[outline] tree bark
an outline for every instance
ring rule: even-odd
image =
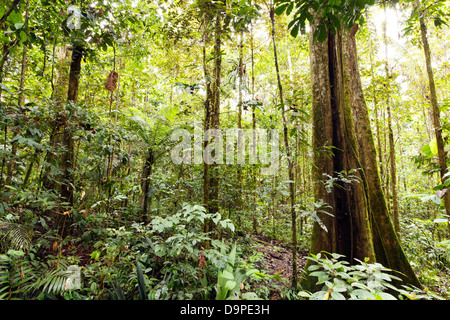
[[[244,86],[243,77],[244,76],[243,71],[244,68],[243,63],[243,30],[240,30],[239,51],[238,74],[239,85],[238,86],[238,131],[237,144],[240,145],[242,138],[242,133],[240,129],[242,129],[242,101],[243,103],[242,94],[242,87]],[[242,207],[243,202],[242,199],[242,170],[241,165],[237,164],[237,178],[238,182],[237,191],[237,202],[236,200],[237,218],[238,223],[240,226]]]
[[[251,34],[250,38],[251,52],[251,82],[252,102],[255,102],[255,71],[254,66],[255,68],[254,57],[254,42],[253,29],[253,25],[251,22]],[[255,207],[257,204],[257,190],[260,189],[256,187],[259,173],[260,170],[254,169],[253,176],[254,189],[253,194],[253,203]],[[253,140],[253,146],[256,146],[256,105],[252,104],[252,118]],[[256,210],[252,210],[252,221],[253,231],[256,235],[258,232],[258,224]],[[258,184],[259,187],[259,181]]]
[[[384,173],[384,167],[382,147],[381,139],[380,116],[378,108],[378,101],[376,89],[373,85],[372,92],[372,96],[374,108],[375,118],[375,123],[377,143],[377,148],[378,152],[377,154],[378,158],[379,174],[380,179],[383,179]],[[370,32],[369,37],[369,43],[370,49],[369,48],[370,71],[371,79],[375,79],[374,67],[373,56],[374,48],[372,39],[372,35]],[[368,13],[366,10],[366,20],[368,24],[369,18]],[[355,56],[357,56],[356,49],[356,43],[355,46]],[[360,150],[361,153],[365,150]],[[354,114],[355,118],[357,116]],[[358,76],[359,78],[359,71]]]
[[[56,68],[56,83],[53,87],[52,97],[55,107],[54,112],[56,116],[52,124],[52,130],[49,136],[49,144],[54,151],[59,151],[59,146],[62,142],[62,131],[65,125],[65,118],[61,116],[58,112],[62,107],[62,105],[67,99],[69,83],[69,70],[67,67],[71,60],[71,56],[68,45],[56,48],[56,43],[54,52],[57,52],[57,59],[56,63],[53,63],[52,70]],[[52,173],[50,166],[41,168],[40,177],[40,181],[42,181],[42,186],[48,190],[52,189],[57,190],[57,184],[55,181],[60,178]],[[45,156],[44,161],[49,164],[54,166],[58,166],[59,158],[57,152],[48,151]]]
[[[154,154],[153,149],[149,148],[147,156],[144,162],[143,171],[142,169],[141,187],[142,193],[140,197],[139,202],[141,209],[144,222],[149,223],[150,221],[150,215],[148,210],[149,208],[149,193],[151,189],[151,176],[153,168],[154,160]]]
[[[62,143],[65,148],[65,150],[62,156],[62,165],[63,177],[60,191],[61,197],[73,207],[73,190],[74,178],[73,174],[74,152],[73,129],[71,126],[66,124],[63,129]],[[77,102],[79,86],[79,80],[81,68],[81,63],[83,52],[83,48],[76,46],[73,49],[69,74],[68,92],[67,99],[70,102]]]
[[[220,129],[220,100],[221,72],[222,64],[221,47],[222,19],[220,13],[217,13],[215,19],[215,25],[214,36],[215,40],[214,49],[214,55],[215,59],[213,76],[214,80],[211,87],[212,98],[210,108],[211,106],[210,121],[210,128],[215,129]],[[219,184],[218,165],[215,163],[210,166],[209,179],[209,183],[210,195],[208,205],[208,212],[213,213],[219,212],[219,202],[218,200]]]
[[[362,87],[359,71],[357,50],[355,37],[356,29],[356,25],[348,35],[349,39],[345,48],[348,61],[346,73],[349,75],[347,83],[351,98],[351,104],[354,123],[358,146],[360,162],[364,173],[365,184],[369,198],[369,209],[373,244],[376,261],[389,268],[400,272],[399,276],[406,283],[421,286],[413,270],[410,265],[398,239],[389,214],[388,205],[383,191],[382,184],[378,168],[376,148],[371,127],[369,114]]]
[[[392,218],[394,223],[394,227],[398,237],[400,240],[400,227],[399,216],[398,193],[398,185],[396,159],[394,139],[392,125],[392,118],[390,104],[391,103],[387,102],[388,126],[389,149],[390,165],[390,172],[391,178],[390,180],[391,184],[392,206]]]
[[[15,10],[19,4],[20,4],[21,0],[13,0],[11,3],[11,4],[8,9],[3,15],[0,19],[0,26],[2,27],[3,24],[7,19],[13,10]]]
[[[70,211],[74,204],[73,194],[74,192],[74,160],[75,156],[73,134],[73,125],[69,123],[68,124],[67,119],[62,128],[61,143],[64,149],[61,155],[60,163],[62,173],[60,183],[60,197],[65,203],[65,212]],[[81,69],[81,63],[83,52],[83,48],[76,46],[72,48],[72,54],[69,74],[67,98],[68,102],[76,103],[78,98],[79,80]],[[72,217],[65,213],[62,216],[60,212],[57,221],[57,225],[60,231],[61,236],[65,237],[71,232],[69,229],[71,218]]]
[[[385,48],[385,75],[386,79],[385,86],[386,112],[387,111],[388,138],[389,152],[390,178],[390,185],[392,200],[392,209],[391,213],[394,225],[394,228],[397,234],[397,236],[400,240],[399,206],[398,205],[397,178],[396,157],[394,139],[392,125],[391,103],[390,99],[389,84],[389,80],[391,77],[389,70],[388,59],[387,26],[387,7],[385,3],[385,22],[383,28],[383,36]]]
[[[295,188],[294,181],[295,179],[293,167],[293,161],[289,143],[288,131],[285,110],[283,91],[280,75],[276,43],[275,34],[275,29],[274,8],[271,2],[270,12],[270,16],[272,28],[272,38],[274,57],[274,62],[276,71],[279,94],[281,106],[283,124],[284,142],[288,164],[288,176],[290,181],[289,186],[289,193],[290,195],[289,200],[291,217],[292,247],[292,262],[293,266],[292,271],[292,277],[291,286],[296,289],[298,281],[297,258],[297,218],[295,208]]]
[[[346,72],[348,64],[345,49],[348,40],[345,31],[337,31],[336,35],[329,32],[326,40],[322,42],[314,41],[313,36],[319,20],[315,19],[310,32],[310,54],[312,97],[313,135],[313,173],[315,202],[322,201],[330,206],[329,212],[334,216],[318,213],[322,226],[318,222],[314,222],[311,248],[310,252],[315,254],[321,251],[332,252],[342,254],[351,263],[355,263],[355,259],[363,260],[368,257],[371,262],[375,260],[369,217],[368,196],[363,184],[356,181],[350,184],[336,180],[333,188],[327,190],[324,183],[329,179],[324,174],[337,179],[336,173],[344,173],[361,168],[350,104],[350,91],[344,84],[350,76]],[[306,277],[304,288],[314,288],[313,279]],[[352,174],[363,180],[363,173],[360,169]]]
[[[423,46],[424,52],[429,85],[430,97],[432,112],[432,117],[435,136],[437,144],[438,156],[438,160],[440,168],[440,174],[442,183],[444,183],[444,175],[448,172],[447,161],[442,134],[442,130],[440,118],[440,111],[437,99],[436,87],[431,62],[431,52],[427,36],[427,28],[424,17],[425,13],[421,6],[420,0],[416,0],[416,8],[419,12],[419,18],[421,38]],[[443,197],[446,213],[449,218],[448,231],[450,234],[450,192],[446,192]]]
[[[221,69],[222,65],[221,48],[222,20],[219,8],[213,8],[215,13],[214,28],[214,60],[213,75],[212,80],[209,74],[206,61],[206,45],[208,34],[206,28],[204,32],[203,62],[206,85],[205,112],[204,131],[211,129],[220,129],[220,99]],[[218,199],[219,185],[218,167],[216,163],[208,164],[205,160],[203,163],[203,202],[206,208],[209,213],[215,213],[219,212],[219,203]],[[212,221],[205,221],[204,232],[212,232]],[[207,22],[211,21],[211,16],[205,12],[205,28],[207,27]],[[210,141],[204,141],[204,149],[205,151]],[[204,245],[209,247],[209,241]]]

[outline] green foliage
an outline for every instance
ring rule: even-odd
[[[304,291],[299,292],[297,296],[311,300],[383,300],[412,299],[443,299],[430,292],[426,292],[422,293],[419,289],[405,286],[398,287],[394,285],[394,281],[401,281],[399,277],[394,276],[390,270],[377,263],[370,263],[357,260],[358,264],[351,265],[346,261],[342,255],[323,252],[316,255],[312,254],[308,259],[312,262],[308,269],[308,276],[317,278],[316,284],[320,289],[312,293]]]
[[[299,31],[305,34],[306,26],[306,22],[313,23],[314,16],[312,10],[318,15],[319,20],[318,27],[313,38],[321,42],[325,40],[328,31],[334,34],[343,27],[348,28],[352,27],[356,23],[360,23],[365,19],[362,13],[366,6],[373,5],[375,1],[348,0],[344,1],[314,0],[275,0],[277,6],[275,10],[276,14],[280,15],[285,12],[288,16],[293,12],[293,17],[291,21],[288,25],[290,32],[293,37],[297,36]]]
[[[303,206],[300,207],[300,215],[298,215],[302,218],[305,217],[310,217],[313,221],[317,222],[322,229],[326,232],[328,232],[327,228],[323,222],[320,216],[324,214],[334,217],[334,215],[333,215],[329,212],[332,207],[321,199],[317,201],[312,203],[309,207]]]
[[[375,1],[278,0],[270,14],[277,14],[276,37],[285,102],[289,141],[295,166],[295,181],[286,180],[286,154],[281,145],[280,170],[276,175],[263,177],[259,173],[262,163],[234,166],[220,165],[214,173],[219,179],[218,213],[211,214],[203,205],[203,165],[172,164],[170,133],[177,128],[192,129],[194,123],[203,121],[207,85],[213,75],[214,27],[204,22],[218,14],[223,16],[221,52],[220,128],[235,128],[238,120],[238,75],[243,71],[242,96],[242,128],[281,129],[283,124],[272,55],[266,50],[269,31],[266,7],[251,1],[112,1],[81,2],[72,6],[63,0],[31,0],[27,18],[27,1],[21,1],[6,15],[12,0],[0,3],[1,34],[0,65],[0,298],[5,299],[242,299],[267,298],[273,290],[280,292],[283,298],[298,298],[296,292],[286,289],[281,273],[270,274],[261,268],[265,258],[253,249],[253,232],[289,244],[292,238],[288,187],[295,185],[299,252],[308,253],[312,226],[315,221],[326,231],[322,216],[331,215],[329,205],[314,198],[314,182],[311,174],[312,160],[316,152],[326,152],[331,158],[334,147],[327,143],[322,150],[311,150],[311,101],[308,38],[308,23],[312,23],[314,9],[320,22],[314,39],[322,41],[331,33],[359,22],[358,43],[358,62],[362,71],[365,97],[379,135],[382,160],[388,160],[383,153],[385,129],[384,100],[387,93],[391,95],[393,119],[398,121],[394,133],[402,190],[401,235],[402,245],[415,270],[426,285],[444,284],[449,271],[448,217],[444,215],[442,197],[450,185],[449,174],[442,184],[434,179],[440,170],[436,157],[437,151],[427,115],[428,99],[422,69],[416,58],[420,48],[416,42],[395,46],[403,59],[396,59],[390,80],[384,76],[384,60],[377,57],[381,47],[377,39],[372,38],[379,23],[377,7],[371,6],[369,31],[362,23],[364,13]],[[316,259],[321,268],[312,271],[320,279],[321,293],[300,293],[309,298],[390,298],[401,293],[389,287],[392,282],[388,271],[378,266],[363,263],[357,268],[335,260],[328,269],[321,257]],[[448,6],[444,1],[420,1],[428,26],[441,111],[444,116],[449,108],[448,88],[447,33],[441,32],[448,23]],[[79,82],[77,103],[66,103],[70,54],[74,47],[83,47],[83,58]],[[335,188],[350,189],[359,179],[353,170],[323,176],[323,185],[329,193]],[[74,190],[73,207],[61,196],[64,168],[69,163],[61,156],[71,151],[74,159],[68,172]],[[419,11],[415,7],[409,20],[398,23],[417,39]],[[69,288],[71,274],[69,266],[78,266],[83,275],[79,288]],[[105,90],[105,80],[112,68],[119,74],[116,91]],[[143,182],[148,182],[148,216],[142,217]],[[389,191],[387,171],[384,165],[380,171],[385,190]],[[144,169],[150,153],[154,155],[151,171],[144,177]],[[61,140],[65,132],[71,132],[73,148]],[[243,69],[239,70],[239,45],[242,34]],[[449,131],[448,119],[441,118],[444,139]],[[61,237],[61,216],[68,235]],[[369,277],[380,278],[382,290]],[[355,285],[345,274],[359,278]],[[211,232],[204,232],[206,222],[212,226]],[[203,48],[207,64],[202,66]]]
[[[185,203],[177,213],[164,217],[155,217],[150,224],[131,223],[130,228],[107,228],[107,238],[103,238],[94,245],[95,250],[91,254],[91,263],[84,270],[85,281],[90,291],[89,296],[94,297],[98,295],[110,294],[112,299],[159,299],[206,298],[212,290],[212,283],[207,280],[217,278],[217,269],[225,267],[229,258],[226,254],[226,245],[222,242],[211,238],[212,234],[203,232],[203,224],[208,220],[222,230],[234,231],[234,226],[230,219],[222,219],[220,215],[207,213],[204,207]],[[201,245],[206,241],[211,241],[211,249],[204,249]],[[200,264],[199,258],[203,255],[208,263],[204,266]],[[131,277],[132,281],[124,280]],[[105,292],[103,287],[108,288]]]
[[[8,251],[9,249],[18,250],[28,250],[31,244],[32,238],[32,230],[30,226],[25,225],[20,222],[20,217],[16,215],[9,214],[4,218],[0,218],[0,246],[4,251]]]
[[[445,234],[447,219],[431,219],[410,218],[405,220],[403,229],[404,231],[404,238],[403,242],[409,256],[412,265],[418,268],[421,266],[434,267],[438,269],[448,270],[450,266],[450,262],[448,252],[447,240],[438,240],[441,238],[440,234]]]
[[[31,293],[38,291],[42,297],[49,296],[59,296],[64,294],[64,292],[68,290],[69,284],[69,280],[73,273],[69,268],[69,261],[65,260],[60,260],[60,258],[52,259],[51,258],[45,263],[41,263],[38,265],[39,269],[36,269],[37,271],[34,277],[35,278],[33,282],[29,287]]]
[[[0,254],[0,300],[9,300],[20,299],[28,293],[27,285],[33,280],[35,271],[32,265],[25,255],[24,251],[19,251],[11,249],[4,254]]]
[[[344,171],[340,172],[335,172],[336,175],[334,177],[328,174],[325,173],[322,175],[328,179],[324,180],[324,184],[325,188],[328,193],[331,193],[333,188],[336,187],[340,188],[345,189],[345,184],[351,184],[355,182],[360,183],[361,179],[357,176],[352,173],[359,171],[358,170],[360,169],[353,169],[348,172]]]
[[[224,29],[228,28],[229,25],[232,25],[233,29],[237,31],[248,31],[250,23],[251,25],[252,20],[256,20],[260,15],[259,11],[261,7],[257,4],[252,3],[252,1],[246,0],[242,0],[238,1],[231,1],[231,9],[227,9],[227,14],[224,20]]]
[[[449,14],[448,12],[445,12],[445,1],[434,1],[430,2],[426,0],[419,1],[421,6],[417,6],[416,1],[407,0],[406,3],[410,3],[414,6],[409,17],[406,22],[406,26],[403,31],[405,35],[409,34],[415,29],[415,25],[417,25],[417,22],[422,15],[426,15],[433,22],[434,26],[438,28],[442,28],[448,26]]]
[[[144,276],[141,265],[138,261],[136,264],[136,269],[138,281],[139,295],[140,300],[146,300],[146,296],[145,281]]]
[[[256,271],[255,269],[247,270],[235,266],[236,260],[236,244],[234,244],[231,249],[228,255],[227,268],[219,270],[217,278],[216,291],[216,300],[231,300],[236,299],[253,300],[258,298],[254,292],[249,292],[241,293],[241,287],[246,278],[255,273]]]
[[[422,147],[421,151],[429,158],[430,158],[437,155],[438,153],[436,140],[435,138],[429,143]]]

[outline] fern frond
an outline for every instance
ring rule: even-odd
[[[0,219],[0,247],[5,251],[10,249],[17,250],[28,250],[31,244],[32,240],[32,228],[23,224],[19,222],[17,217],[13,217],[8,219]]]

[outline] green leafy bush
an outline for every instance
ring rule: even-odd
[[[226,268],[219,270],[217,278],[216,291],[216,300],[237,299],[253,300],[258,298],[255,292],[241,292],[241,288],[245,279],[256,272],[258,270],[254,269],[247,270],[236,266],[236,244],[234,244],[231,249],[228,255],[229,259]]]
[[[332,253],[323,252],[316,255],[312,254],[307,258],[313,262],[308,268],[309,276],[318,278],[316,284],[320,289],[313,293],[301,290],[298,294],[299,297],[311,300],[386,300],[409,299],[441,299],[431,292],[422,292],[417,288],[413,288],[403,285],[399,288],[394,285],[394,281],[401,281],[401,279],[393,275],[391,270],[378,263],[370,263],[357,260],[359,264],[351,265],[345,260],[343,255]]]
[[[235,227],[231,220],[222,218],[220,214],[209,214],[204,207],[185,203],[179,211],[172,215],[162,216],[155,216],[149,224],[133,222],[131,225],[118,228],[106,228],[102,235],[94,245],[89,264],[84,267],[85,288],[88,298],[142,299],[144,290],[146,299],[188,299],[193,298],[202,299],[209,298],[213,291],[213,286],[217,278],[218,270],[226,267],[229,260],[226,243],[213,238],[213,233],[204,232],[203,227],[205,222],[210,221],[215,225],[215,230],[234,231]],[[206,242],[210,244],[209,248],[204,248]],[[199,260],[204,259],[203,264]]]

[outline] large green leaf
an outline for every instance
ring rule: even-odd
[[[146,300],[147,296],[146,298],[145,280],[144,276],[140,262],[137,262],[136,264],[137,274],[138,284],[139,294],[140,300]]]

